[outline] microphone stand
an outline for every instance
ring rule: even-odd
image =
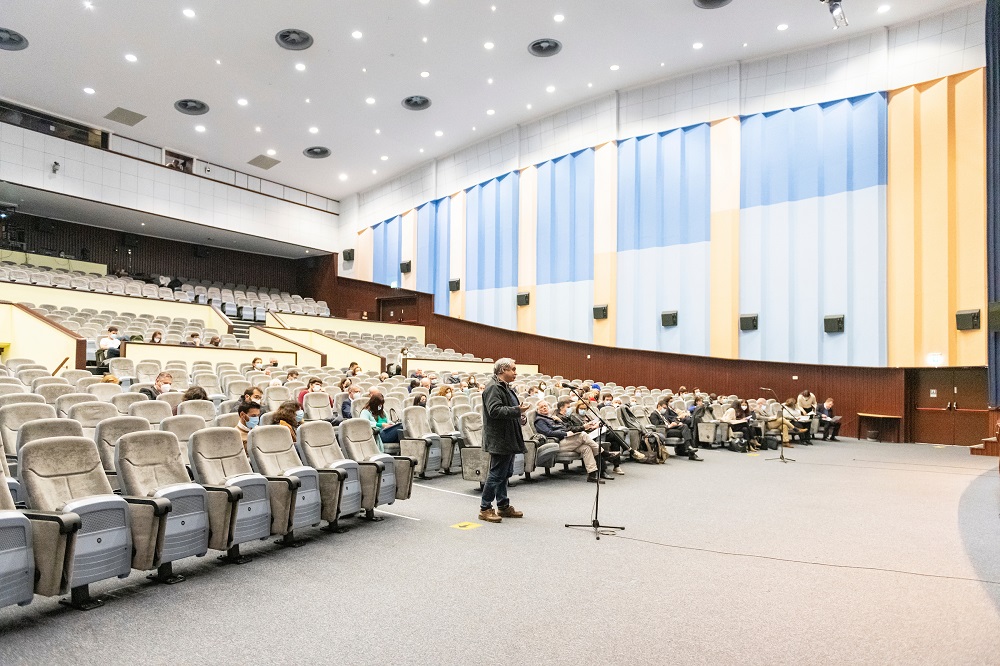
[[[623,531],[625,526],[616,526],[602,525],[599,520],[599,507],[600,487],[605,481],[601,478],[604,468],[604,462],[601,456],[600,444],[597,459],[598,468],[595,486],[595,497],[594,508],[590,524],[564,524],[568,528],[593,528],[596,540],[600,540],[601,530],[605,529]],[[601,415],[596,411],[584,397],[582,387],[574,387],[570,385],[565,385],[577,398],[587,406],[589,412],[594,415],[599,423],[597,441],[599,445],[605,432],[612,432],[611,428]]]
[[[795,459],[789,458],[784,455],[785,442],[782,439],[779,449],[779,457],[764,459],[767,461],[772,461],[777,460],[783,463],[795,462]],[[765,390],[771,393],[776,401],[781,405],[781,411],[782,417],[785,417],[785,411],[787,408],[785,404],[779,401],[776,393],[772,389],[761,387],[761,390]],[[789,423],[793,423],[791,419],[786,419]],[[765,429],[767,424],[765,423]]]

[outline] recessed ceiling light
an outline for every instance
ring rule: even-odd
[[[891,6],[889,5],[880,5],[877,9],[877,13],[882,14],[886,13],[891,10]]]
[[[319,132],[319,128],[314,126],[315,127],[310,127],[308,131],[313,134],[315,134]]]
[[[195,11],[193,9],[187,8],[189,9],[184,9],[182,13],[186,17],[190,18],[194,18],[196,15]]]
[[[611,71],[617,71],[620,69],[619,65],[611,65],[610,68]]]
[[[306,255],[307,254],[310,253],[310,250],[306,249],[308,250],[305,250]]]
[[[495,114],[495,110],[493,109],[488,109],[486,112],[487,115],[491,116]]]
[[[356,30],[351,33],[352,37],[356,39],[360,39],[363,37],[363,33],[360,31]]]
[[[338,177],[340,181],[345,181],[348,179],[348,175],[345,173],[341,173]]]
[[[419,0],[420,4],[426,5],[429,4],[430,0]]]
[[[777,26],[777,30],[781,31],[785,31],[789,28],[788,24],[786,24],[782,23]]]
[[[145,226],[145,223],[143,222],[140,223],[141,226]]]
[[[698,50],[702,49],[704,45],[700,42],[695,42],[692,46],[693,49]]]
[[[217,65],[221,65],[222,64],[220,59],[216,59],[216,61],[215,61]]]
[[[367,104],[371,105],[375,104],[376,100],[372,97],[369,97],[365,100]]]
[[[421,147],[419,150],[420,153],[423,153],[424,151],[423,147],[422,149]]]
[[[533,104],[529,103],[525,105],[528,110],[532,109],[532,105]]]
[[[496,5],[492,5],[491,7],[491,11],[495,12],[497,8]]]
[[[439,130],[435,131],[435,137],[440,137],[444,135],[443,131]]]
[[[377,135],[381,133],[380,129],[376,128],[375,131],[375,132]]]
[[[261,132],[262,130],[263,129],[259,126],[256,126],[255,129],[256,132]]]
[[[593,87],[593,83],[591,82],[590,81],[587,85],[588,88],[592,88]]]
[[[560,14],[555,14],[553,18],[554,22],[560,23],[564,21],[565,17],[564,15]]]
[[[138,57],[133,54],[127,54],[123,57],[129,62],[135,63],[136,62],[137,62]]]
[[[86,87],[82,90],[87,94],[92,95],[96,92],[94,88],[88,87]]]
[[[381,161],[386,161],[390,158],[386,155],[382,155],[380,158]]]
[[[377,170],[378,169],[372,169],[372,173],[373,175],[378,173]]]
[[[89,10],[93,10],[94,8],[93,3],[88,0],[88,1],[83,2],[83,6],[87,9]]]
[[[476,126],[472,126],[471,130],[474,131],[476,131]]]
[[[487,50],[492,50],[495,46],[493,42],[488,41],[484,43],[484,48]]]
[[[422,37],[422,39],[423,44],[428,42],[428,38],[426,36]]]
[[[666,66],[665,65],[665,62],[661,62],[660,65],[662,67]]]
[[[551,93],[555,91],[555,86],[551,85],[550,85],[546,87],[546,92],[547,92]]]
[[[244,98],[240,98],[237,100],[237,104],[241,106],[247,106],[248,104],[248,100]]]
[[[748,47],[748,43],[743,43],[743,47],[745,48]]]
[[[297,63],[294,68],[298,71],[305,71],[306,67],[307,66],[303,63]]]
[[[488,78],[487,81],[488,84],[492,85],[494,81],[493,78]]]
[[[423,71],[419,73],[422,78],[426,78],[430,76],[430,73],[427,71]]]
[[[197,132],[201,133],[206,131],[206,127],[202,125],[198,125],[194,128]]]
[[[311,99],[310,98],[306,98],[305,101],[305,103],[310,103],[311,101]]]
[[[272,149],[268,149],[265,153],[269,156],[273,156],[276,154],[276,150]]]

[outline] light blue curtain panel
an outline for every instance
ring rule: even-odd
[[[740,333],[740,358],[841,365],[883,366],[887,359],[886,304],[886,252],[887,102],[882,93],[742,118],[741,212],[740,233],[740,313],[759,315],[759,330]],[[845,316],[845,333],[824,333],[824,316]]]
[[[484,324],[516,329],[516,296],[518,273],[518,238],[519,204],[518,172],[511,172],[466,190],[466,318]]]
[[[417,291],[434,294],[434,310],[436,314],[449,315],[450,295],[448,288],[450,265],[450,198],[444,198],[423,205],[417,209],[416,254]]]
[[[594,216],[594,149],[588,149],[536,165],[538,172],[537,199],[536,332],[541,335],[583,342],[593,342]]]
[[[396,216],[373,226],[373,281],[384,285],[400,284],[401,278],[400,267],[402,243],[402,216]]]
[[[618,201],[618,252],[616,333],[618,346],[691,354],[707,355],[709,351],[709,248],[711,221],[711,202],[710,125],[705,123],[619,142]],[[660,314],[665,311],[678,311],[677,327],[662,327]]]

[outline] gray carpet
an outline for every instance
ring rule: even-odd
[[[625,532],[595,540],[591,531],[564,529],[564,522],[588,523],[595,489],[576,473],[512,486],[511,498],[527,517],[465,531],[449,526],[476,519],[478,487],[453,476],[420,482],[410,501],[394,503],[382,523],[349,522],[352,531],[339,536],[308,530],[312,540],[300,549],[280,549],[268,541],[245,548],[256,560],[243,566],[219,566],[213,556],[178,564],[189,580],[176,586],[153,586],[140,574],[94,587],[109,596],[104,608],[81,614],[39,597],[29,607],[0,609],[0,663],[156,664],[202,662],[298,663],[304,658],[352,664],[596,663],[671,664],[996,663],[1000,614],[1000,481],[996,458],[972,457],[965,449],[846,441],[788,450],[796,463],[765,462],[772,452],[751,456],[722,451],[703,452],[703,464],[672,458],[666,466],[626,465],[626,475],[601,487],[601,522],[626,526]]]

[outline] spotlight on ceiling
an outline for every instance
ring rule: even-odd
[[[700,8],[707,9],[717,9],[728,5],[733,0],[693,0],[695,5]]]
[[[841,0],[819,0],[825,4],[827,4],[836,29],[848,27],[849,23],[843,10]]]

